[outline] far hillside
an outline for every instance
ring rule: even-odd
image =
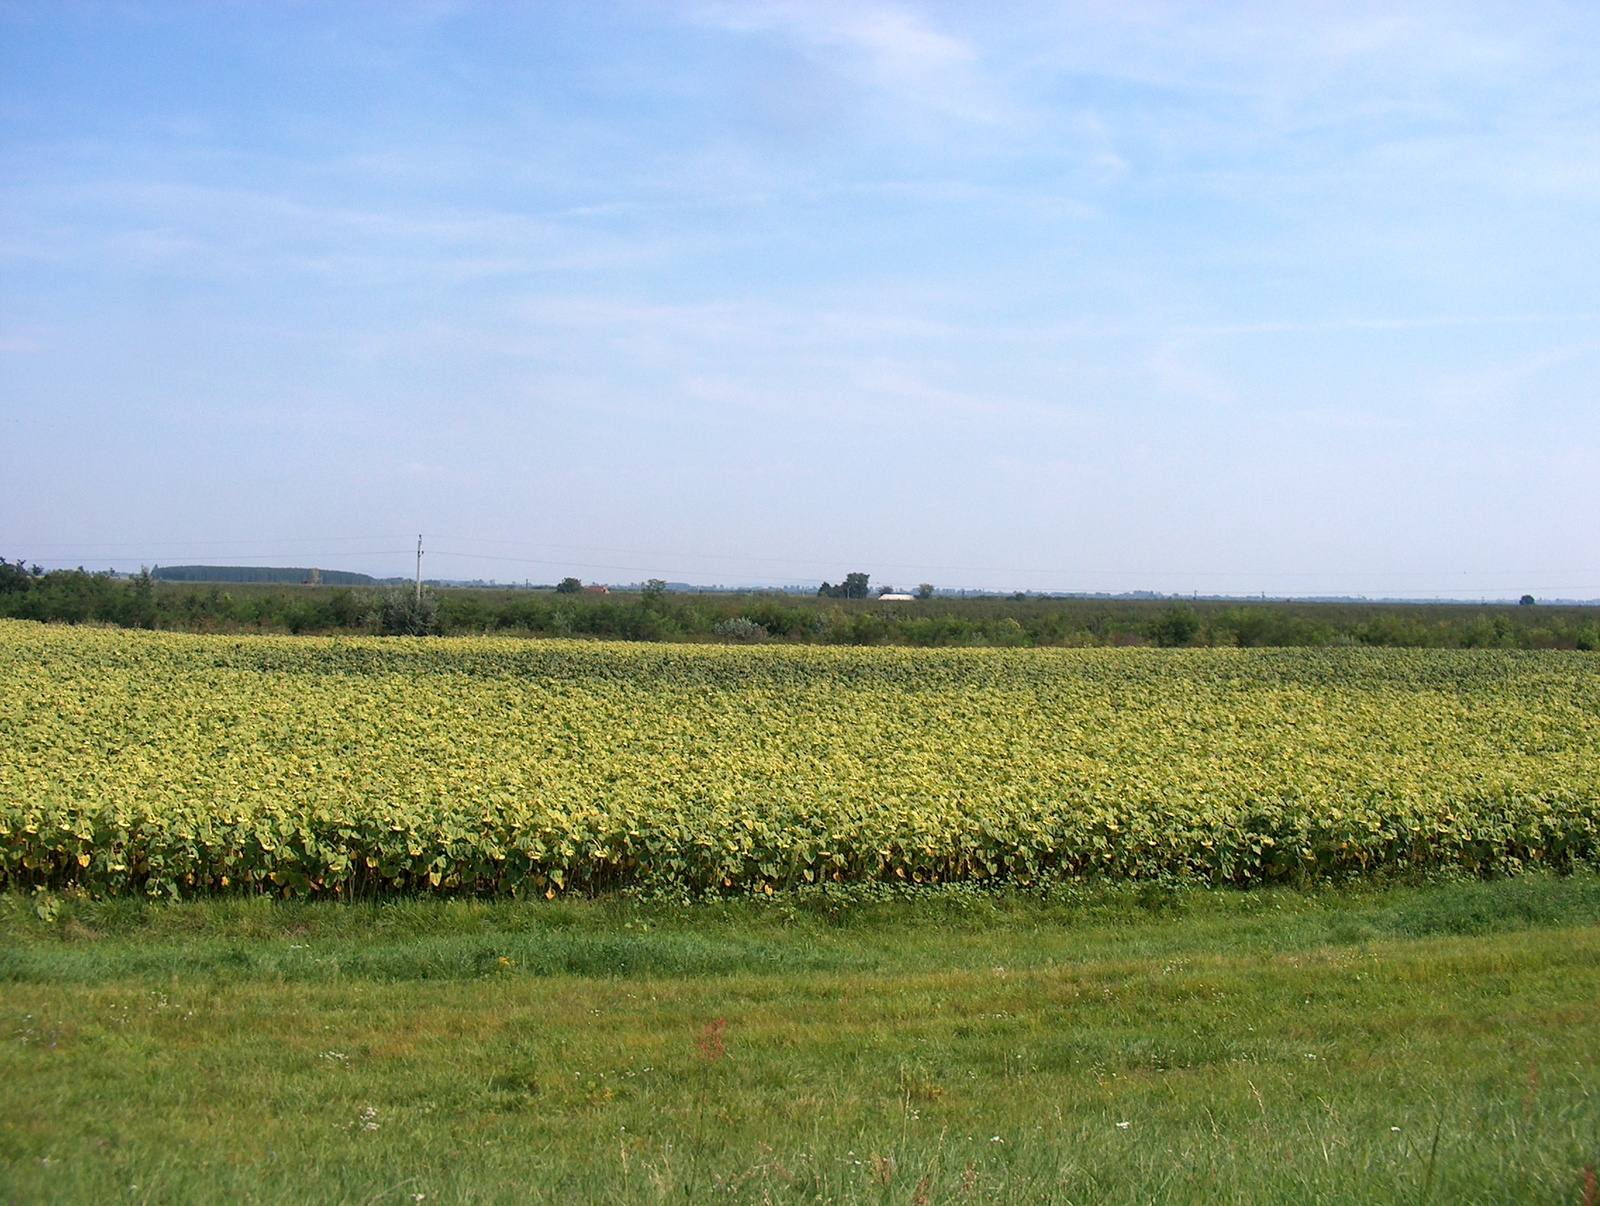
[[[363,573],[312,568],[288,567],[186,565],[157,567],[151,570],[151,577],[159,581],[208,583],[316,584],[349,586],[376,584],[378,580]]]

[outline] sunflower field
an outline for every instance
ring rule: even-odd
[[[1577,652],[1394,650],[925,649],[618,644],[572,641],[197,636],[0,622],[0,886],[182,895],[221,890],[357,897],[420,892],[546,896],[635,885],[673,892],[769,892],[808,882],[1002,880],[1028,884],[1065,876],[1193,879],[1240,884],[1452,866],[1480,875],[1594,859],[1600,851],[1600,655]]]

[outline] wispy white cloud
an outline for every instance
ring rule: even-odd
[[[932,113],[971,122],[992,123],[1000,119],[1006,108],[984,69],[978,45],[940,28],[926,12],[901,4],[777,0],[767,3],[704,6],[695,11],[700,20],[730,31],[784,39],[811,57],[825,57],[833,68],[847,72],[873,92],[875,105],[887,100],[905,107],[901,119]]]
[[[113,179],[59,186],[33,184],[12,190],[12,203],[24,216],[14,224],[12,237],[0,243],[0,258],[69,262],[93,255],[100,264],[210,276],[288,272],[350,281],[425,277],[443,281],[503,278],[562,271],[597,271],[661,260],[667,240],[640,239],[585,227],[560,215],[409,203],[386,209],[313,200],[293,192],[209,185],[157,178]]]

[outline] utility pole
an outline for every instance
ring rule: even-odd
[[[420,608],[422,589],[421,565],[423,553],[422,542],[422,537],[419,533],[417,545],[416,592],[416,604]]]

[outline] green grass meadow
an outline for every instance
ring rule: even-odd
[[[522,904],[418,900],[362,905],[228,898],[179,903],[9,895],[0,900],[0,1194],[8,1202],[1147,1203],[1586,1203],[1600,1196],[1584,1175],[1600,1156],[1600,875],[1580,874],[1342,891],[1058,887],[1045,896],[948,888],[899,893],[817,892],[685,905],[622,897]]]

